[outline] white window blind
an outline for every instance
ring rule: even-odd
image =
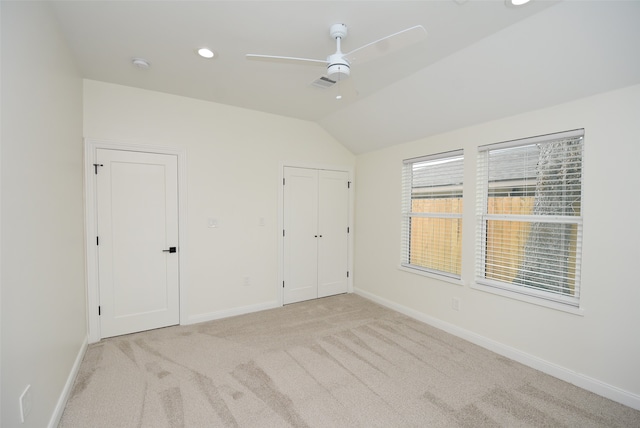
[[[578,306],[580,294],[580,264],[582,241],[582,169],[584,129],[479,147],[477,191],[476,283],[482,284],[572,305]]]
[[[405,160],[403,165],[402,208],[402,239],[401,262],[402,266],[449,276],[460,279],[461,266],[462,220],[463,150],[434,155]]]

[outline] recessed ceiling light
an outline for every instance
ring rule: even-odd
[[[147,70],[150,66],[150,64],[147,60],[140,58],[133,58],[132,60],[132,64],[136,67],[143,70]]]
[[[513,7],[521,6],[526,4],[531,0],[505,0],[507,6],[515,6]]]
[[[202,47],[204,48],[200,48],[196,51],[198,55],[204,58],[209,59],[213,58],[215,55],[215,54],[212,50]]]

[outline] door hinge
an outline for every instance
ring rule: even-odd
[[[101,306],[98,306],[98,314],[100,317],[101,313]]]
[[[99,245],[99,236],[96,236],[96,245]]]
[[[348,183],[348,188],[350,188],[351,182],[351,181],[346,182]]]
[[[285,231],[283,228],[283,237],[285,237]]]
[[[283,281],[283,288],[285,288],[285,281]]]
[[[347,228],[347,232],[349,235],[350,231],[350,229],[348,226]]]
[[[94,166],[94,170],[96,175],[98,174],[98,167],[102,167],[105,165],[101,164],[94,163],[93,166]]]
[[[347,271],[347,279],[349,276],[349,271]]]
[[[283,178],[283,187],[285,184],[285,178]]]

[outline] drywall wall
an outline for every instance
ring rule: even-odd
[[[82,83],[47,3],[37,2],[2,2],[2,127],[1,178],[2,216],[2,301],[1,316],[2,334],[1,385],[2,393],[1,426],[6,427],[43,427],[49,425],[67,386],[66,382],[86,342],[86,328],[83,226],[82,159]],[[27,386],[31,385],[31,410],[24,423],[20,423],[19,398]]]
[[[640,317],[637,307],[640,297],[636,274],[640,233],[636,214],[638,181],[634,174],[640,154],[639,136],[640,86],[632,87],[416,141],[363,155],[357,157],[355,289],[462,333],[513,351],[565,374],[573,374],[592,386],[629,405],[640,406],[640,371],[636,368],[640,357],[640,344],[636,332]],[[585,128],[584,187],[584,233],[582,263],[582,315],[564,312],[471,288],[474,278],[476,152],[480,145],[574,129]],[[465,155],[462,274],[464,285],[458,285],[400,270],[401,172],[403,159],[463,148]],[[460,299],[460,311],[452,310],[453,297]]]
[[[274,305],[278,300],[278,238],[282,232],[278,230],[278,195],[281,162],[292,162],[353,167],[355,157],[318,126],[313,123],[182,97],[89,80],[84,81],[84,136],[92,140],[107,140],[118,143],[170,147],[185,150],[187,159],[187,230],[186,283],[181,284],[187,310],[180,322],[187,323],[215,318],[231,312]],[[215,219],[218,227],[208,228],[208,219]]]

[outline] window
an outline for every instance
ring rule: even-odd
[[[478,167],[476,279],[477,283],[567,304],[578,306],[580,294],[580,262],[582,235],[582,166],[584,129],[484,146],[479,147]]]
[[[441,154],[405,160],[403,167],[402,210],[402,241],[401,262],[402,266],[460,279],[461,267],[462,229],[462,216],[463,152],[461,150]]]

